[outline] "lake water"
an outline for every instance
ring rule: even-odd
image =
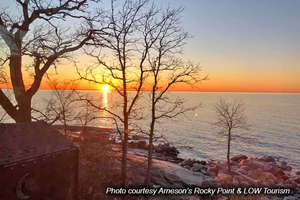
[[[232,142],[232,154],[242,153],[248,156],[259,157],[265,155],[270,155],[281,160],[285,160],[294,168],[300,171],[300,94],[247,93],[204,93],[174,92],[171,96],[185,98],[187,101],[186,106],[195,105],[202,102],[202,106],[193,113],[188,113],[174,121],[166,120],[159,124],[160,130],[164,130],[165,137],[177,147],[178,147],[182,158],[213,159],[226,160],[226,141],[217,134],[217,130],[213,129],[212,123],[216,120],[216,116],[211,104],[218,101],[219,97],[229,100],[237,98],[242,98],[246,106],[246,114],[252,130],[247,133],[256,138],[256,142],[252,144],[236,143]],[[50,95],[50,91],[39,91],[35,97],[34,102],[41,102],[41,98],[44,98]],[[92,125],[99,126],[107,126],[112,127],[109,121],[103,119],[94,122]],[[109,93],[106,104],[111,104],[116,98],[113,93]],[[100,92],[89,92],[94,96],[102,97]],[[149,124],[144,121],[143,126]],[[114,109],[112,105],[109,108]]]

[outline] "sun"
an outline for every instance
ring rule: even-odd
[[[105,85],[102,86],[102,88],[103,92],[107,93],[109,90],[109,86],[105,84]]]

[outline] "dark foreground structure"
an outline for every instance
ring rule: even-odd
[[[27,199],[34,200],[77,200],[78,183],[79,150],[63,135],[45,123],[39,123],[34,123],[0,124],[0,199],[11,200]]]

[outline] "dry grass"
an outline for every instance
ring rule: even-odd
[[[120,186],[121,182],[121,177],[120,166],[116,160],[116,153],[112,151],[110,145],[102,146],[98,144],[91,144],[89,143],[81,145],[80,157],[79,182],[79,191],[81,199],[86,199],[90,200],[99,199],[104,199],[106,187],[111,186],[116,187]],[[106,199],[110,199],[106,195]]]

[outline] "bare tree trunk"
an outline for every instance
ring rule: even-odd
[[[124,125],[124,139],[122,145],[122,173],[121,171],[122,175],[122,187],[125,188],[126,188],[127,172],[127,154],[128,138],[128,131],[129,133],[128,124],[128,118],[129,117],[125,116]]]
[[[148,159],[147,171],[145,184],[146,188],[150,188],[150,180],[151,176],[152,164],[153,148],[153,131],[151,131],[149,141]],[[151,130],[153,125],[153,129],[154,127],[154,123],[151,124]]]
[[[10,57],[10,62],[9,64],[10,68],[11,80],[16,100],[18,104],[17,115],[13,116],[11,116],[17,123],[20,122],[31,122],[31,98],[33,98],[26,93],[26,92],[23,80],[21,66],[21,55],[14,55]]]
[[[155,120],[156,122],[155,115],[155,89],[157,84],[157,80],[155,77],[155,83],[152,92],[152,116],[150,129],[149,142],[148,159],[147,173],[146,176],[145,185],[148,189],[150,186],[151,172],[152,168],[152,164],[153,148],[153,138],[154,134]]]
[[[231,172],[230,157],[230,147],[231,137],[231,133],[229,130],[228,141],[228,145],[227,158],[228,168],[229,172]]]

